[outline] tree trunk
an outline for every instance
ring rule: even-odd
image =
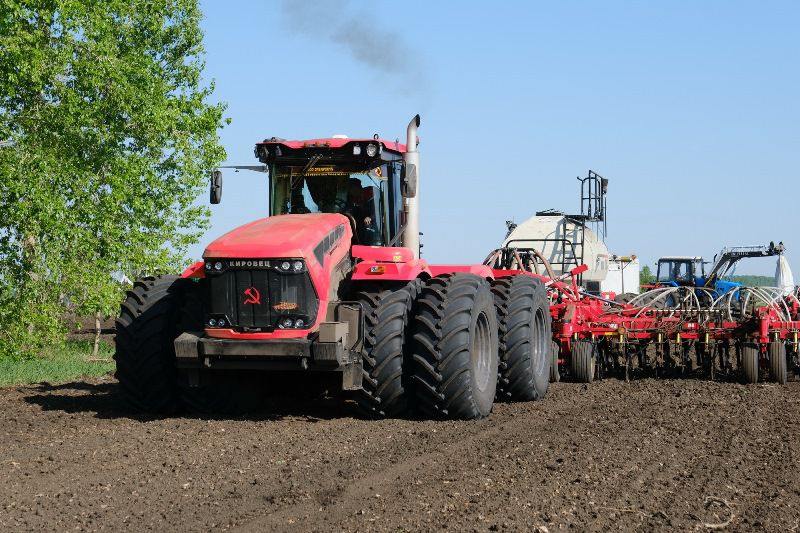
[[[95,335],[93,349],[92,354],[92,358],[95,359],[98,357],[99,350],[99,346],[101,335],[101,313],[98,311],[95,316]]]

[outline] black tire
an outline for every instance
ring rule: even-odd
[[[417,300],[410,325],[411,385],[417,407],[427,415],[440,418],[474,419],[485,417],[491,412],[496,392],[499,348],[497,316],[489,284],[485,279],[472,274],[457,273],[432,278],[425,283]]]
[[[784,343],[780,341],[772,341],[769,344],[770,376],[773,381],[783,385],[787,384],[788,377],[786,347]]]
[[[556,341],[552,341],[551,354],[551,358],[550,377],[549,379],[551,383],[560,382],[559,358],[560,352],[560,345]]]
[[[144,277],[136,282],[121,305],[120,314],[116,321],[115,354],[116,370],[115,374],[124,398],[136,410],[152,413],[171,413],[178,407],[174,346],[173,342],[180,330],[178,324],[182,300],[190,281],[176,276]]]
[[[354,300],[361,302],[365,312],[365,332],[364,339],[362,388],[357,392],[356,401],[361,411],[369,416],[378,417],[390,417],[402,415],[408,410],[408,397],[404,380],[404,357],[406,341],[406,332],[411,306],[417,294],[420,284],[417,280],[392,291],[385,287],[375,287],[365,288],[356,292]]]
[[[545,396],[549,385],[552,356],[552,343],[551,320],[547,291],[541,281],[524,275],[518,275],[495,280],[491,285],[498,317],[499,333],[499,366],[497,392],[497,398],[524,401],[539,400]]]
[[[596,344],[590,341],[580,340],[572,343],[571,360],[570,358],[572,376],[577,381],[583,383],[590,383],[594,380],[596,360]]]
[[[759,374],[759,366],[760,350],[758,344],[754,343],[744,343],[741,350],[742,374],[743,381],[748,384],[754,384],[758,382]]]

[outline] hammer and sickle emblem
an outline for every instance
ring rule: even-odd
[[[254,287],[248,287],[244,292],[245,297],[244,304],[260,305],[261,301],[260,292]]]

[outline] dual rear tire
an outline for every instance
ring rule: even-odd
[[[489,283],[485,279],[472,274],[459,273],[432,278],[424,285],[416,303],[409,336],[410,382],[417,408],[428,416],[439,418],[475,419],[485,417],[491,412],[497,387],[499,344],[497,315]]]
[[[552,344],[548,294],[542,283],[528,276],[515,276],[490,282],[474,274],[458,273],[435,277],[423,283],[417,282],[395,290],[360,290],[356,296],[364,308],[367,332],[365,337],[363,387],[356,398],[361,410],[373,417],[399,416],[412,408],[434,418],[472,419],[486,417],[491,411],[495,398],[515,400],[535,400],[543,398],[547,391],[551,372]]]
[[[524,401],[540,400],[546,395],[550,381],[558,380],[556,363],[556,379],[552,379],[553,348],[551,319],[547,292],[542,282],[528,276],[520,275],[496,280],[491,284],[498,316],[500,337],[500,351],[499,374],[497,396],[501,399]]]

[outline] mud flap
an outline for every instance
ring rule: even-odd
[[[360,361],[359,362],[346,365],[343,369],[342,374],[342,390],[352,391],[361,389],[363,376],[362,365]]]

